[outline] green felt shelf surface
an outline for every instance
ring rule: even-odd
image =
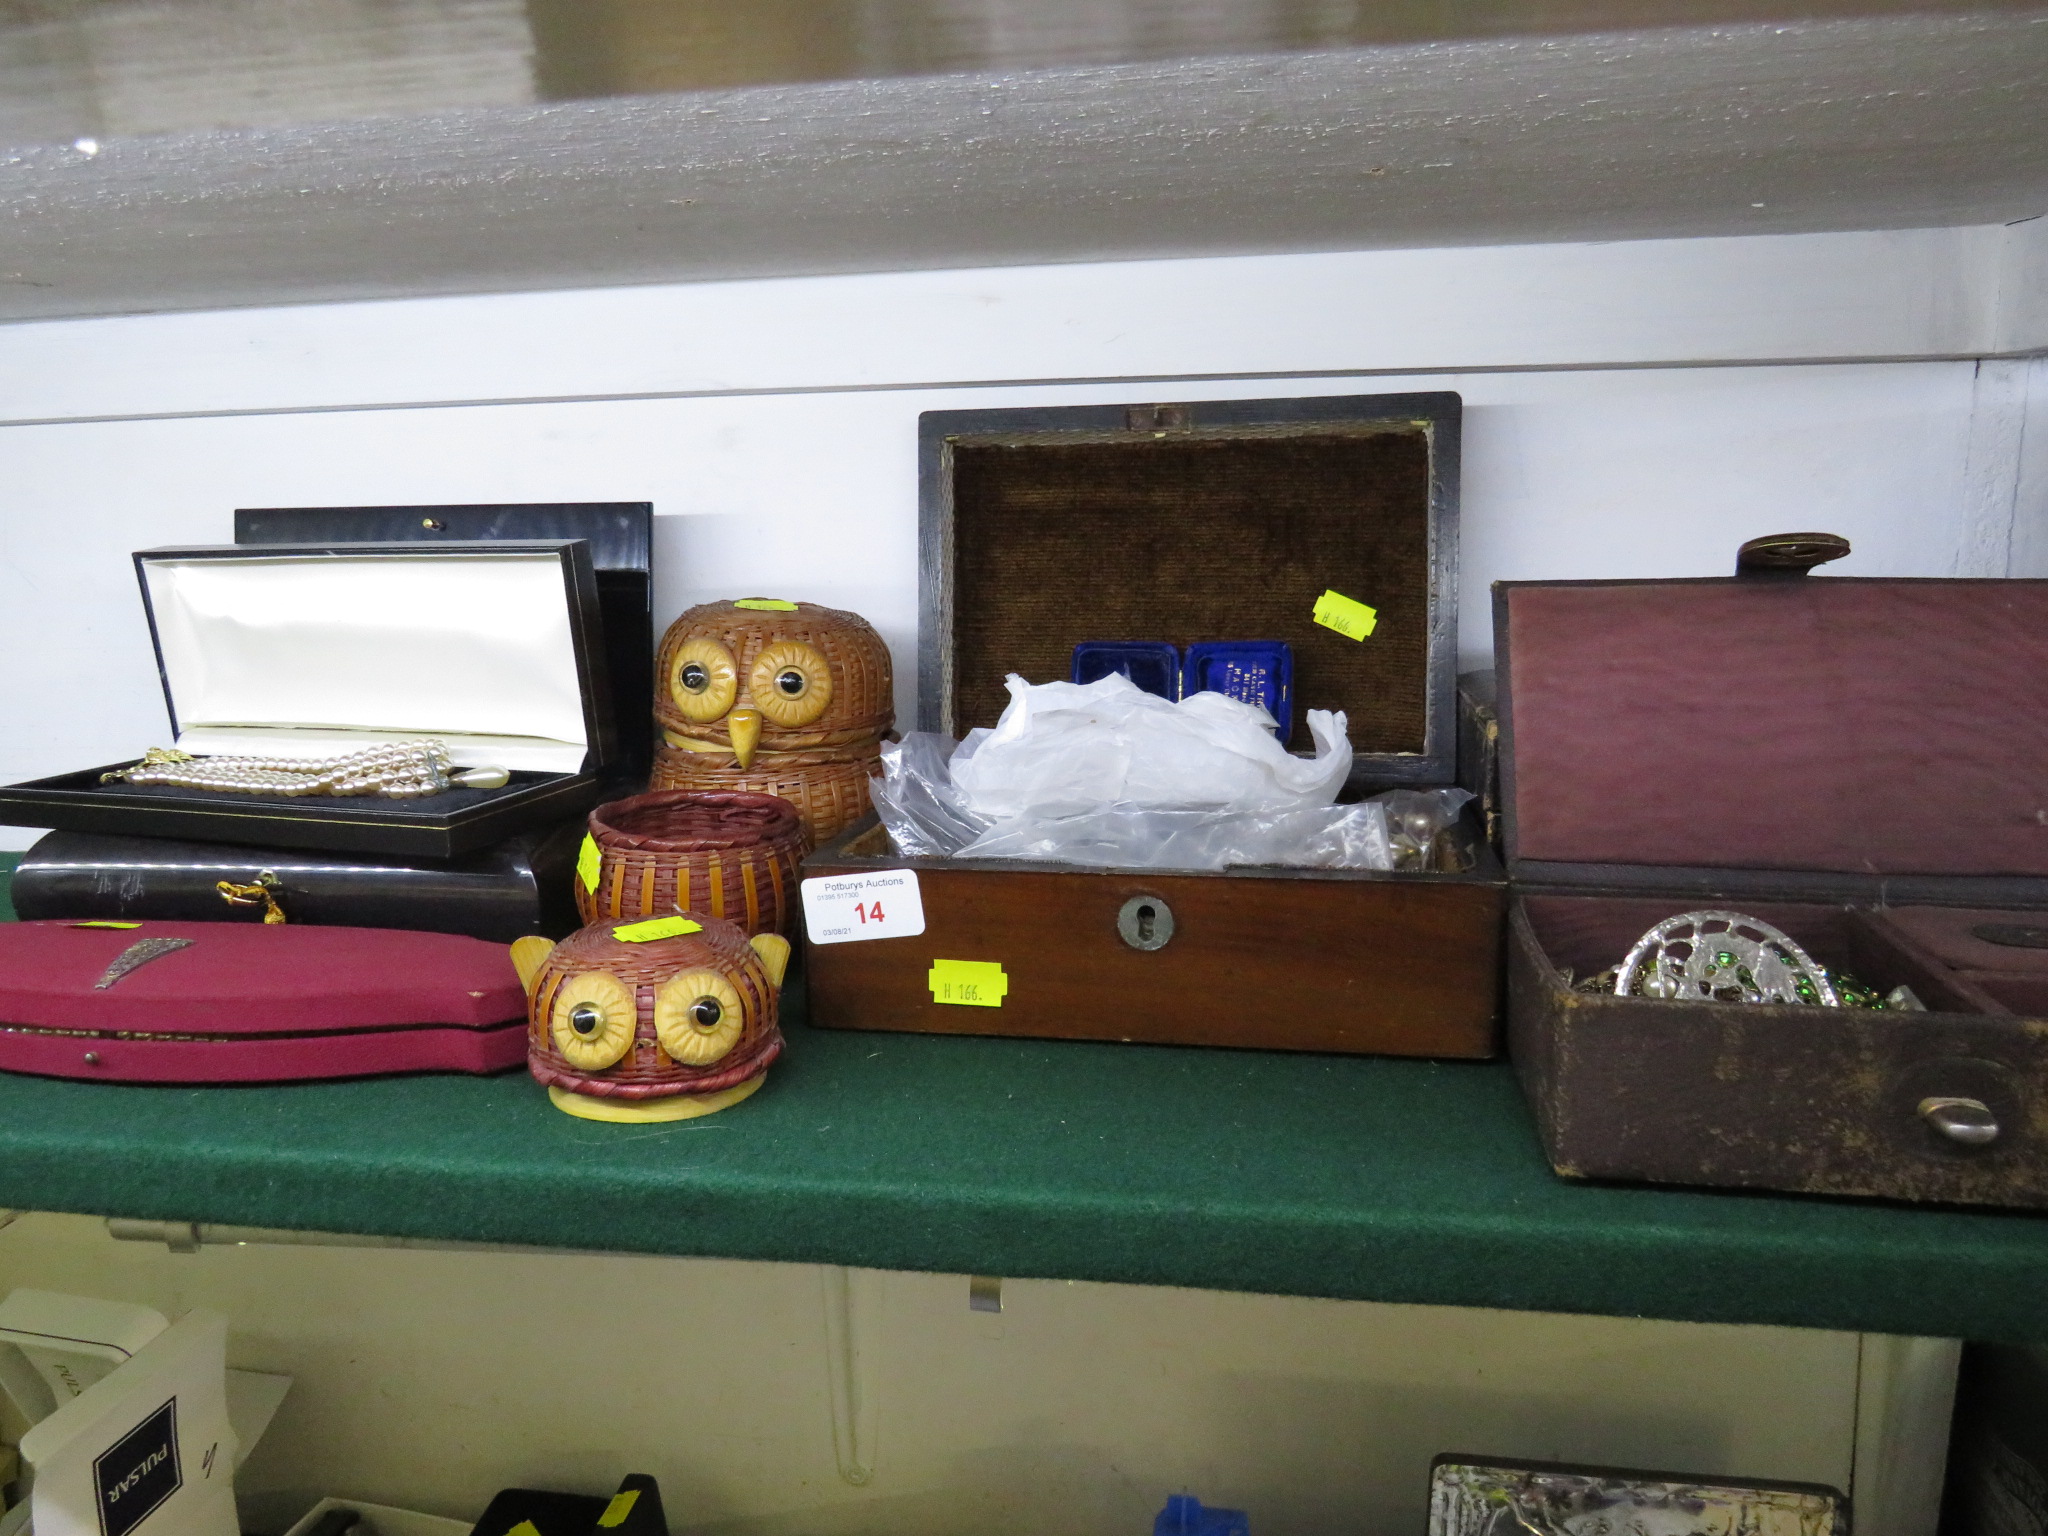
[[[834,1032],[790,1023],[790,1050],[761,1093],[735,1111],[671,1127],[605,1127],[560,1115],[526,1076],[409,1078],[286,1087],[192,1089],[93,1085],[0,1075],[0,1205],[112,1215],[572,1247],[1195,1286],[1308,1295],[2021,1340],[2048,1338],[2048,1218],[1767,1196],[1565,1184],[1548,1171],[1506,1066]]]

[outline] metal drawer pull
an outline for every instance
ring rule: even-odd
[[[1175,924],[1172,912],[1166,902],[1156,896],[1142,895],[1131,898],[1122,905],[1117,918],[1118,931],[1126,945],[1142,951],[1153,951],[1164,947],[1173,937]]]
[[[1991,1109],[1981,1100],[1963,1097],[1930,1096],[1921,1100],[1916,1112],[1944,1137],[1956,1142],[1973,1146],[1987,1145],[1999,1137],[2000,1127]]]

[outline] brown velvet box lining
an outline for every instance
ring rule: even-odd
[[[1512,735],[1511,852],[1519,860],[1945,875],[2048,875],[2048,581],[1862,580],[1819,576],[1789,581],[1724,580],[1503,585],[1495,609],[1511,672],[1508,728]]]
[[[1849,970],[1858,980],[1883,992],[1904,983],[1933,1011],[1996,1015],[2007,1011],[1966,980],[1952,976],[1938,963],[1859,911],[1843,907],[1744,901],[1735,909],[1781,928],[1825,967]],[[1522,898],[1532,930],[1551,964],[1584,979],[1620,962],[1634,943],[1653,926],[1681,910],[1668,898],[1533,895]],[[1702,1009],[1703,1015],[1724,1012],[1695,1002],[1668,1006]]]
[[[1301,717],[1308,708],[1343,709],[1360,753],[1421,753],[1426,733],[1430,574],[1430,447],[1427,432],[1414,426],[1337,428],[1238,426],[1149,438],[1107,433],[1094,442],[1076,433],[959,442],[953,450],[953,590],[973,597],[956,606],[953,634],[953,708],[955,733],[994,724],[1006,702],[1004,676],[1015,671],[1035,683],[1068,678],[1073,645],[1087,640],[1281,640],[1294,647],[1295,748],[1310,745]],[[1324,589],[1334,589],[1378,609],[1378,626],[1368,641],[1355,642],[1312,623],[1311,610]]]

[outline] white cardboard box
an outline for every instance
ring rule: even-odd
[[[227,1319],[217,1313],[195,1310],[141,1347],[131,1359],[41,1420],[24,1435],[19,1449],[33,1479],[26,1515],[37,1536],[240,1536],[232,1488],[239,1442],[228,1416],[225,1357]]]

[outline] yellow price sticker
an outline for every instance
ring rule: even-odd
[[[577,861],[577,874],[585,890],[593,895],[596,895],[601,869],[601,853],[592,836],[587,833],[582,842]]]
[[[142,926],[141,922],[119,921],[83,921],[70,924],[73,928],[131,930]]]
[[[928,973],[928,983],[935,1003],[991,1007],[1000,1007],[1008,989],[1006,973],[999,962],[935,959]]]
[[[740,609],[759,611],[793,612],[798,610],[798,604],[786,600],[762,598],[747,598],[734,601],[733,606]]]
[[[629,1489],[615,1494],[597,1522],[599,1528],[604,1529],[614,1528],[622,1524],[631,1512],[639,1497],[639,1489]]]
[[[622,925],[612,928],[612,937],[630,943],[643,943],[702,931],[702,925],[692,920],[678,916],[669,916]]]
[[[1314,622],[1357,642],[1373,634],[1377,621],[1377,609],[1332,590],[1326,590],[1316,602],[1313,612]]]

